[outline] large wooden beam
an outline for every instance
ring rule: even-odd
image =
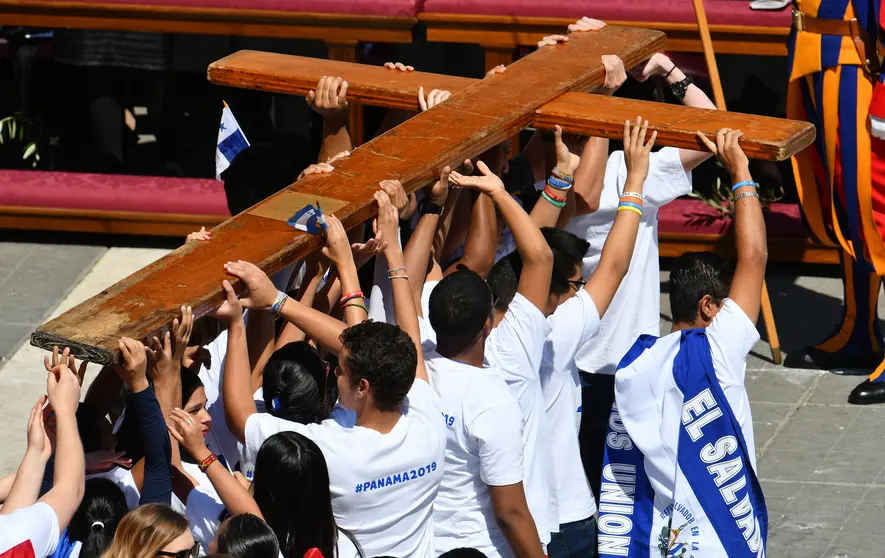
[[[690,108],[679,105],[632,100],[571,91],[539,108],[535,114],[534,127],[550,130],[558,123],[566,132],[619,139],[622,135],[624,120],[644,116],[659,133],[657,144],[683,148],[700,148],[695,131],[713,134],[722,127],[740,128],[745,134],[740,143],[748,156],[755,159],[783,161],[811,144],[815,136],[815,128],[811,123],[745,114]],[[420,72],[404,72],[360,64],[327,61],[288,55],[243,50],[209,65],[208,76],[210,81],[217,84],[284,94],[306,95],[323,75],[342,76],[349,82],[348,99],[371,105],[417,111],[417,94],[422,85],[426,92],[432,89],[446,89],[455,93],[462,91],[479,80]]]
[[[599,61],[602,54],[617,53],[629,66],[637,63],[665,47],[665,36],[658,32],[610,27],[601,32],[576,36],[569,43],[541,50],[513,64],[505,75],[476,83],[449,100],[356,149],[350,157],[338,163],[334,174],[312,175],[215,228],[210,243],[189,243],[37,329],[30,341],[38,347],[69,346],[77,357],[103,364],[118,362],[117,342],[121,336],[141,339],[170,324],[182,304],[192,305],[199,316],[218,306],[223,298],[224,262],[235,259],[250,260],[270,274],[316,249],[322,239],[294,230],[283,221],[308,200],[323,197],[322,204],[333,212],[349,229],[373,216],[376,210],[372,197],[381,179],[400,179],[408,191],[413,191],[435,178],[439,168],[475,156],[516,133],[531,121],[536,109],[569,90],[599,86],[604,78],[604,69]],[[242,291],[242,285],[237,281],[234,288]]]

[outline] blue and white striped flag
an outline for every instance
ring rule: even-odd
[[[767,510],[754,467],[754,448],[748,447],[741,424],[736,418],[717,379],[705,330],[687,330],[658,339],[643,334],[621,362],[616,375],[616,403],[612,409],[606,441],[598,520],[598,555],[602,558],[620,557],[639,558],[765,558],[768,525]]]
[[[216,161],[216,178],[221,181],[221,175],[229,166],[238,153],[250,145],[240,127],[227,103],[225,101],[217,140]]]
[[[294,214],[287,222],[291,226],[297,229],[313,234],[319,234],[327,229],[327,225],[325,219],[319,204],[315,207],[309,204]]]

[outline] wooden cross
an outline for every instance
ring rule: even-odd
[[[213,229],[211,242],[187,244],[37,329],[30,343],[43,348],[68,346],[76,357],[100,364],[118,363],[117,342],[122,335],[140,340],[167,327],[183,305],[193,305],[196,317],[208,313],[223,301],[222,278],[230,279],[239,293],[244,286],[223,272],[223,263],[238,259],[251,261],[270,275],[320,247],[322,238],[295,231],[285,220],[307,203],[318,201],[349,229],[374,216],[376,206],[372,197],[382,179],[398,179],[409,193],[436,179],[441,168],[478,155],[530,125],[547,128],[558,122],[566,132],[620,138],[624,120],[644,115],[659,132],[658,144],[696,148],[695,130],[713,134],[721,127],[738,127],[746,133],[741,143],[750,157],[781,161],[812,143],[815,129],[808,123],[612,98],[573,92],[601,87],[605,75],[601,55],[616,54],[631,68],[665,48],[666,37],[660,32],[609,26],[600,31],[573,34],[566,44],[543,48],[509,66],[505,73],[482,81],[419,73],[404,73],[362,65],[246,51],[216,62],[208,68],[211,82],[289,94],[306,94],[322,75],[340,75],[349,81],[348,99],[372,105],[417,109],[417,87],[447,89],[454,93],[453,97],[354,150],[351,156],[336,163],[334,173],[310,175]]]

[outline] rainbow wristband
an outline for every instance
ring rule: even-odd
[[[630,211],[635,213],[641,217],[642,215],[642,210],[632,206],[626,205],[628,206],[619,206],[617,210],[618,212],[623,211]]]
[[[550,196],[545,192],[542,192],[542,196],[546,201],[555,206],[561,209],[561,208],[565,207],[566,203],[567,202],[563,202],[557,201]]]
[[[751,180],[742,181],[737,183],[732,186],[732,192],[734,192],[738,189],[744,187],[751,186],[755,188],[759,187],[757,183]]]
[[[554,167],[552,171],[552,175],[557,178],[570,182],[573,182],[573,176],[562,171],[558,167]]]
[[[279,314],[288,296],[284,291],[278,291],[277,295],[274,302],[270,308],[270,312],[275,314]]]
[[[620,202],[618,207],[619,209],[628,207],[633,208],[637,210],[641,213],[642,211],[642,205],[633,202],[623,201],[621,202]]]

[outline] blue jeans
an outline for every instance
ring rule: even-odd
[[[564,558],[568,557],[597,558],[597,524],[594,516],[584,520],[565,524],[560,526],[560,532],[553,534],[547,549],[549,558]]]

